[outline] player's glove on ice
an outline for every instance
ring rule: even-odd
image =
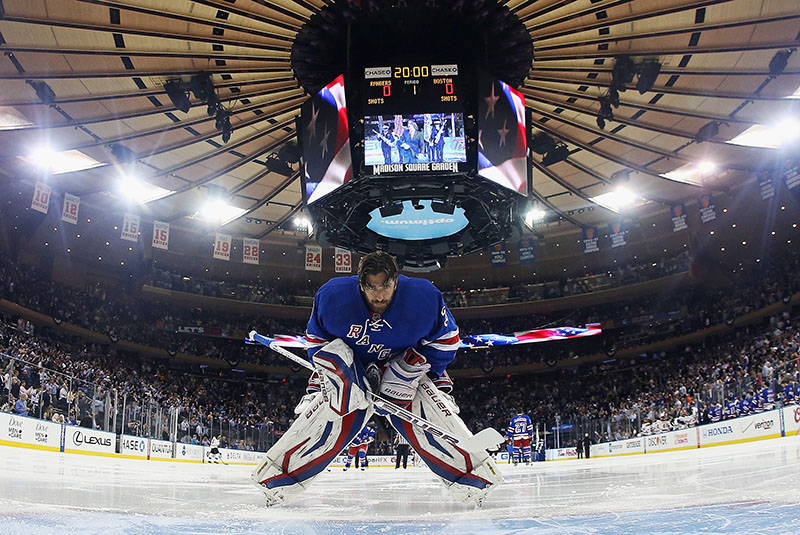
[[[408,348],[406,352],[390,361],[384,371],[379,391],[381,396],[406,408],[410,407],[411,402],[416,394],[418,384],[420,380],[429,370],[430,366],[425,357],[412,348]]]

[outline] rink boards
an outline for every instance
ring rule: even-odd
[[[210,447],[125,435],[118,436],[113,433],[62,424],[0,412],[0,445],[67,453],[158,461],[200,463],[209,462]],[[758,414],[691,428],[624,440],[591,445],[590,457],[613,457],[685,450],[763,440],[788,436],[800,436],[800,405],[789,406]],[[223,448],[219,449],[224,464],[257,465],[265,453]],[[547,461],[577,459],[577,450],[573,448],[547,449],[546,456]],[[395,455],[369,455],[369,464],[373,467],[395,467]],[[508,464],[508,452],[500,451],[496,458],[498,464]],[[340,455],[332,462],[333,467],[344,467],[345,457]],[[408,464],[415,464],[411,457]]]

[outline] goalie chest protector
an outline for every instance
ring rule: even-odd
[[[362,299],[357,276],[334,278],[323,285],[316,293],[311,317],[308,323],[306,336],[309,346],[309,358],[324,344],[339,338],[345,341],[362,364],[366,365],[370,362],[384,362],[392,356],[412,347],[425,356],[435,374],[441,375],[446,367],[454,358],[460,342],[455,320],[444,302],[440,291],[429,281],[400,275],[396,291],[392,301],[384,314],[373,313]]]

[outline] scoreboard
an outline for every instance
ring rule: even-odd
[[[380,67],[368,67],[364,69],[364,115],[370,115],[457,112],[463,110],[463,103],[461,98],[457,64],[439,64],[435,65],[399,65]]]

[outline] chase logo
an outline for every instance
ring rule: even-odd
[[[365,79],[370,79],[391,78],[391,67],[376,67],[372,68],[365,68]]]
[[[431,65],[431,76],[454,76],[458,75],[458,65],[454,64],[448,64],[444,65]]]

